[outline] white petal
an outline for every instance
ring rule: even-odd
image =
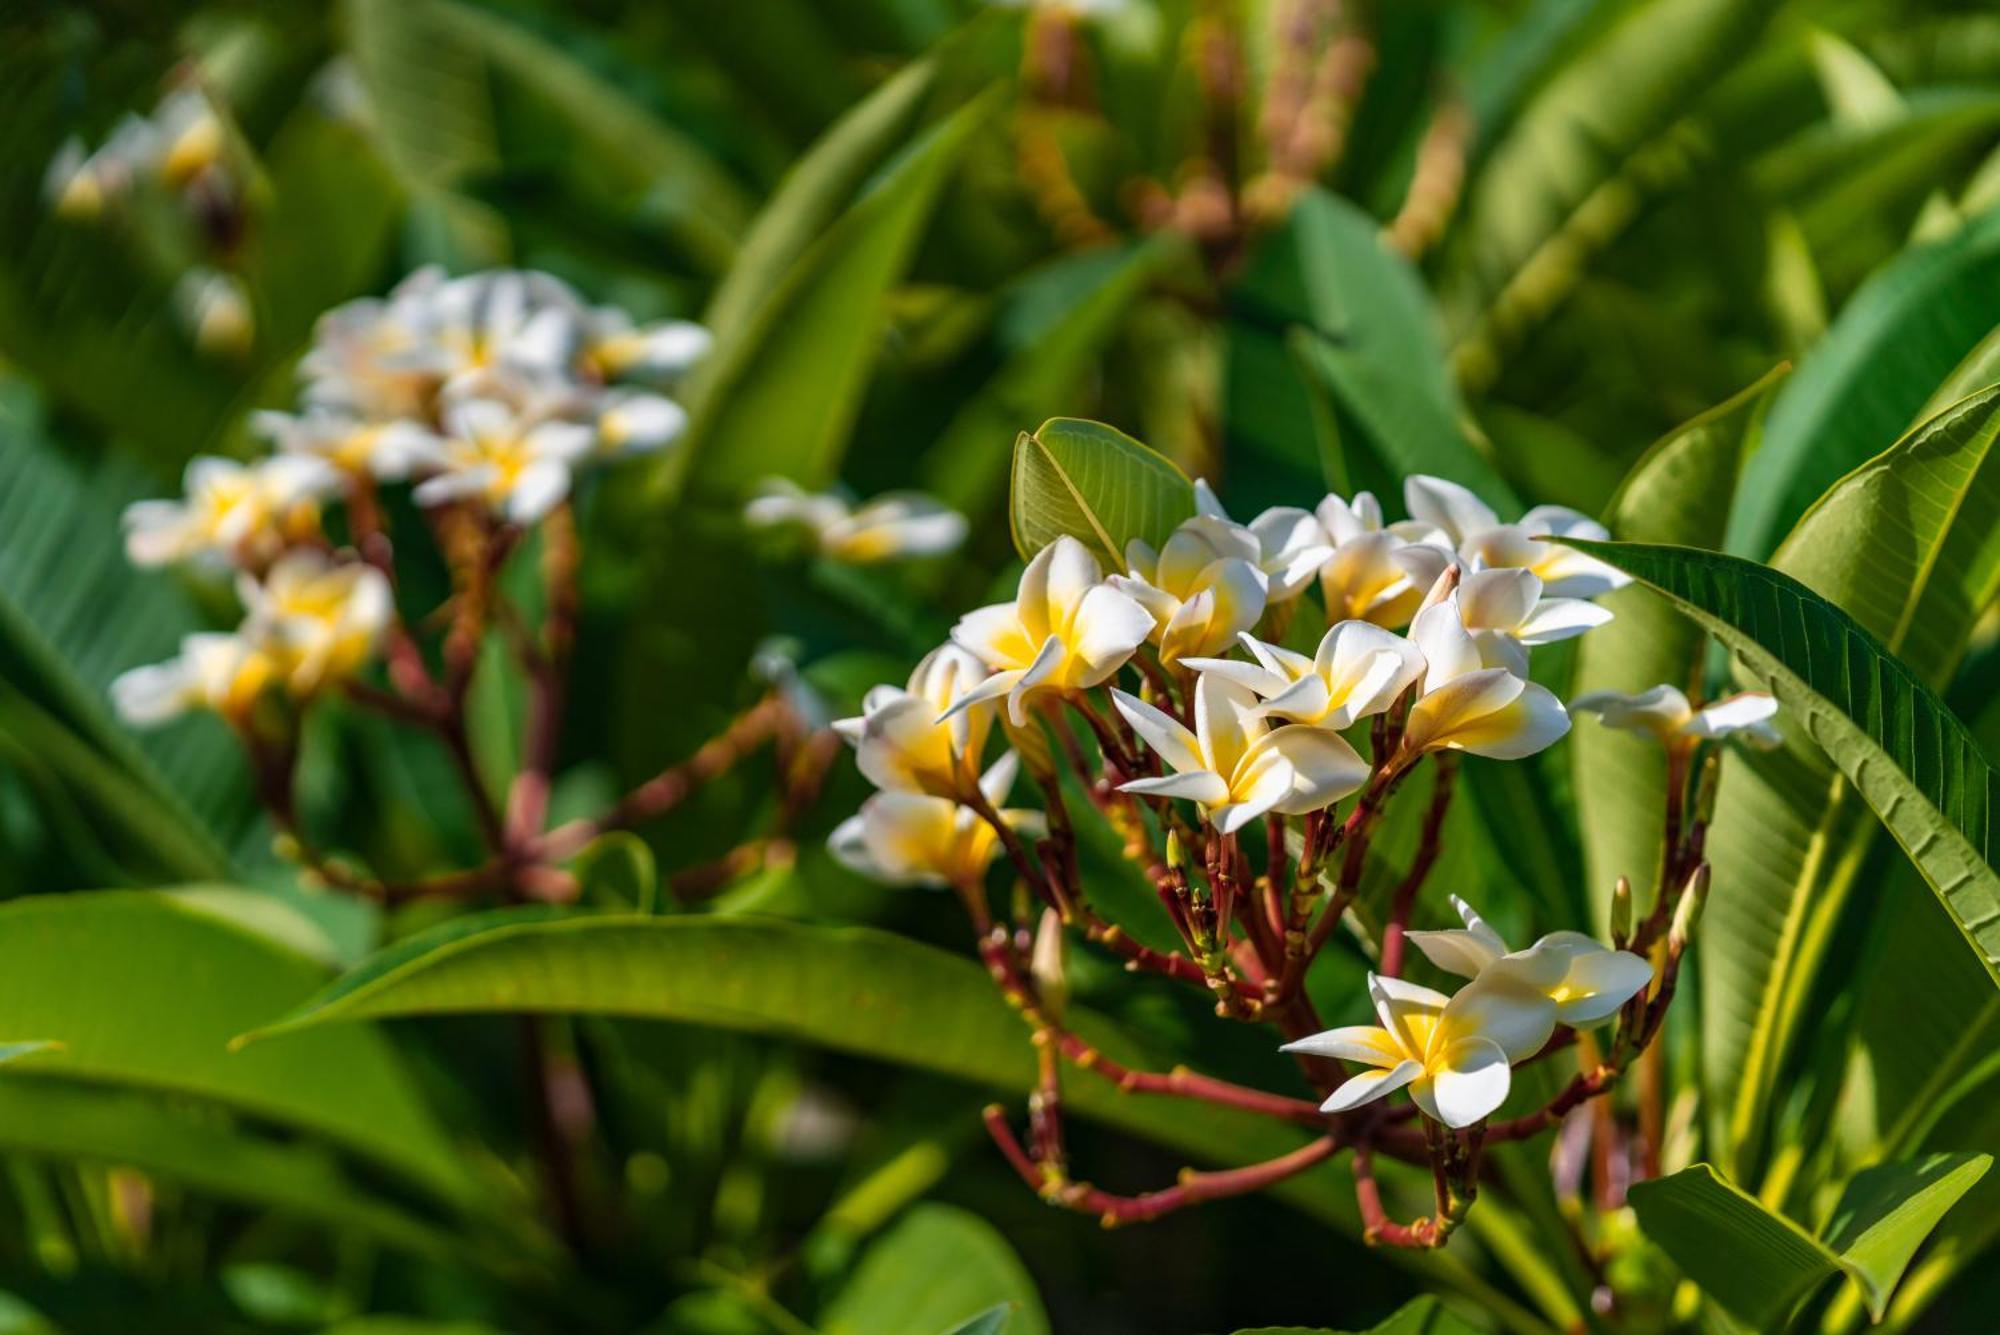
[[[1512,1061],[1520,1061],[1538,1051],[1549,1039],[1557,1022],[1555,1002],[1544,992],[1490,971],[1486,977],[1468,984],[1452,997],[1439,1020],[1439,1035],[1450,1042],[1473,1035],[1493,1041]]]
[[[1456,545],[1473,535],[1498,525],[1498,518],[1489,507],[1467,488],[1444,479],[1422,475],[1413,475],[1405,480],[1404,492],[1406,509],[1412,519],[1431,524],[1445,531]]]
[[[1533,572],[1525,569],[1492,569],[1472,572],[1463,577],[1457,594],[1464,623],[1470,629],[1495,629],[1511,631],[1525,620],[1542,596],[1542,582]]]
[[[1515,635],[1526,645],[1541,645],[1568,639],[1613,620],[1613,613],[1597,604],[1580,599],[1562,598],[1544,598],[1515,629]]]
[[[1155,707],[1124,691],[1113,689],[1113,704],[1142,740],[1162,759],[1169,769],[1179,773],[1207,772],[1209,768],[1201,755],[1195,735],[1177,720]]]
[[[1152,632],[1155,618],[1140,603],[1109,585],[1099,585],[1086,592],[1076,613],[1071,649],[1085,667],[1076,684],[1085,688],[1097,685],[1118,671]]]
[[[1334,1028],[1282,1045],[1280,1050],[1289,1053],[1302,1053],[1391,1069],[1407,1058],[1396,1047],[1394,1035],[1379,1026],[1360,1025]]]
[[[1738,731],[1749,730],[1770,722],[1778,713],[1778,703],[1774,697],[1765,693],[1746,692],[1717,701],[1697,712],[1683,730],[1691,735],[1707,737],[1722,737]]]
[[[1483,666],[1476,644],[1464,625],[1457,603],[1449,598],[1428,608],[1417,615],[1411,627],[1410,640],[1424,656],[1427,666],[1422,689],[1427,694],[1436,691],[1446,684],[1476,672]]]
[[[939,714],[937,721],[942,723],[978,705],[1009,695],[1026,675],[1026,669],[1015,669],[995,673],[975,683]]]
[[[1406,1060],[1389,1070],[1367,1070],[1350,1075],[1320,1106],[1323,1113],[1337,1113],[1364,1105],[1411,1084],[1423,1074],[1423,1066],[1415,1060]]]
[[[508,495],[505,508],[508,519],[516,524],[531,525],[548,514],[567,494],[571,482],[568,465],[556,459],[543,459],[529,464],[518,475]]]
[[[1566,997],[1558,1003],[1558,1018],[1563,1023],[1578,1027],[1585,1027],[1609,1019],[1631,998],[1649,986],[1653,975],[1652,967],[1646,960],[1630,952],[1599,948],[1594,952],[1576,954],[1562,983]]]
[[[1511,1071],[1505,1054],[1495,1043],[1475,1037],[1458,1040],[1447,1048],[1430,1083],[1431,1115],[1448,1127],[1459,1129],[1471,1126],[1491,1115],[1504,1103],[1511,1087]]]
[[[1452,929],[1435,931],[1410,931],[1406,934],[1408,941],[1417,946],[1435,966],[1447,972],[1470,979],[1478,977],[1481,971],[1500,957],[1503,952],[1495,952],[1490,945],[1470,931]]]
[[[1120,785],[1120,792],[1188,799],[1207,806],[1218,806],[1227,802],[1230,795],[1227,783],[1221,776],[1206,770],[1196,770],[1154,778],[1143,778]]]
[[[1271,808],[1286,814],[1300,814],[1320,810],[1359,789],[1372,773],[1368,764],[1341,735],[1329,729],[1293,724],[1270,733],[1253,744],[1244,764],[1251,792],[1259,794],[1281,774],[1286,786]],[[1242,783],[1234,786],[1239,797],[1245,796]]]

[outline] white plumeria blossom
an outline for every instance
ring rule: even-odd
[[[318,530],[318,501],[338,487],[338,473],[322,459],[298,455],[280,455],[250,464],[213,456],[198,456],[186,466],[183,500],[141,500],[128,506],[122,516],[127,557],[137,566],[156,566],[189,559],[217,560],[253,566],[267,563],[304,530]]]
[[[1518,759],[1544,749],[1569,732],[1570,719],[1555,695],[1504,667],[1488,665],[1474,636],[1465,626],[1457,592],[1418,613],[1409,637],[1424,657],[1426,669],[1405,726],[1403,746],[1412,752],[1453,749],[1498,759]]]
[[[207,632],[184,637],[178,656],[165,662],[137,667],[120,674],[109,686],[115,710],[127,723],[143,727],[156,726],[192,709],[209,709],[233,718],[242,716],[272,678],[269,659],[241,633]]]
[[[829,836],[828,848],[839,861],[859,873],[887,883],[941,887],[975,882],[986,870],[999,848],[998,834],[975,810],[946,798],[906,791],[883,791],[865,801],[857,815],[841,823]],[[1010,751],[994,764],[979,781],[982,794],[996,809],[1004,801],[1018,772],[1018,757]],[[1043,814],[1032,810],[999,808],[998,814],[1007,825],[1037,838],[1046,831]]]
[[[365,421],[343,412],[325,409],[311,409],[299,414],[260,410],[251,415],[251,429],[272,443],[281,453],[322,459],[346,473],[367,475],[383,481],[402,480],[417,464],[436,458],[442,446],[436,434],[416,421],[402,419],[379,423]]]
[[[1470,631],[1489,665],[1502,665],[1523,678],[1528,672],[1528,649],[1572,638],[1614,619],[1612,612],[1584,599],[1543,597],[1544,582],[1530,570],[1514,568],[1477,570],[1463,576],[1456,592],[1465,627]]]
[[[744,520],[755,527],[801,526],[814,534],[820,551],[831,559],[851,564],[870,564],[896,559],[943,555],[955,550],[966,538],[970,526],[964,516],[924,493],[909,491],[887,493],[857,507],[838,492],[811,493],[785,478],[767,479],[745,507]]]
[[[856,749],[857,766],[877,788],[959,798],[979,776],[983,750],[992,725],[995,706],[990,702],[940,718],[960,696],[987,676],[987,667],[975,655],[956,643],[946,643],[920,660],[905,688],[879,684],[864,696],[862,715],[833,722],[833,729]]]
[[[1395,630],[1408,625],[1437,574],[1434,569],[1450,562],[1450,542],[1440,529],[1419,522],[1405,521],[1385,525],[1380,505],[1371,492],[1358,492],[1350,502],[1329,494],[1317,507],[1314,515],[1332,550],[1320,567],[1320,580],[1329,620],[1359,619]],[[1415,547],[1426,549],[1413,564],[1405,550]]]
[[[1260,714],[1337,730],[1387,710],[1425,671],[1424,659],[1410,640],[1367,622],[1349,619],[1330,628],[1311,657],[1243,635],[1242,643],[1255,662],[1215,659],[1188,660],[1187,665],[1203,673],[1239,682],[1264,699]]]
[[[173,287],[171,301],[184,330],[198,349],[206,354],[231,357],[246,353],[254,337],[255,325],[249,299],[240,281],[232,276],[200,265],[184,271]]]
[[[1282,1050],[1349,1061],[1367,1068],[1349,1076],[1321,1105],[1325,1113],[1345,1112],[1406,1088],[1423,1114],[1455,1130],[1484,1121],[1504,1103],[1511,1087],[1511,1064],[1533,1054],[1548,1037],[1534,1034],[1540,1016],[1509,1003],[1492,989],[1474,983],[1451,997],[1401,979],[1369,974],[1368,987],[1379,1024],[1337,1027],[1284,1045]]]
[[[596,419],[600,453],[607,458],[658,452],[679,438],[687,428],[688,413],[681,405],[661,394],[619,387],[608,392],[600,404]]]
[[[1273,507],[1265,510],[1246,526],[1235,524],[1205,480],[1198,479],[1193,483],[1198,516],[1213,526],[1217,525],[1248,533],[1258,547],[1254,563],[1265,578],[1267,601],[1271,605],[1288,601],[1302,594],[1334,551],[1314,514],[1295,507]]]
[[[1129,575],[1112,575],[1109,585],[1141,603],[1154,616],[1153,638],[1162,662],[1171,666],[1185,657],[1222,654],[1261,619],[1267,602],[1266,580],[1257,563],[1261,555],[1257,539],[1246,529],[1198,516],[1180,525],[1157,552],[1145,541],[1133,539],[1125,550]]]
[[[174,90],[161,101],[151,119],[156,138],[158,170],[165,183],[177,187],[189,183],[220,162],[228,143],[225,127],[213,104],[200,88],[189,86]]]
[[[1131,595],[1103,581],[1100,564],[1080,542],[1066,534],[1039,552],[1023,572],[1014,602],[990,605],[965,614],[954,627],[951,637],[992,669],[992,674],[958,698],[947,713],[965,709],[1005,696],[1011,721],[1018,726],[1026,724],[1028,701],[1039,693],[1085,690],[1106,681],[1124,666],[1155,629],[1154,615]]]
[[[1629,999],[1646,989],[1653,979],[1652,966],[1638,954],[1606,947],[1583,933],[1563,930],[1546,935],[1526,949],[1512,952],[1498,932],[1457,895],[1450,899],[1466,926],[1462,929],[1409,932],[1408,937],[1439,969],[1501,989],[1514,1005],[1547,1005],[1548,1029],[1534,1045],[1539,1048],[1557,1023],[1584,1029],[1610,1020]]]
[[[246,574],[239,577],[238,592],[247,610],[246,632],[276,658],[276,667],[294,697],[305,698],[329,683],[351,675],[371,659],[394,615],[393,595],[387,577],[375,567],[357,562],[337,563],[320,551],[299,550],[282,556],[259,581]]]
[[[432,294],[445,281],[442,270],[430,265],[407,276],[384,298],[360,298],[324,313],[316,323],[313,344],[299,363],[307,408],[325,409],[369,421],[428,418],[433,408],[436,393],[456,364],[436,335],[436,316],[430,305]]]
[[[1198,678],[1194,699],[1195,730],[1139,699],[1118,689],[1111,692],[1118,711],[1172,772],[1163,777],[1134,780],[1120,786],[1123,792],[1192,799],[1218,831],[1230,835],[1267,813],[1295,815],[1320,810],[1358,789],[1368,779],[1370,767],[1339,734],[1328,729],[1295,725],[1274,729],[1260,711],[1258,697],[1246,686],[1209,672]]]
[[[1414,475],[1405,480],[1405,503],[1411,518],[1440,529],[1469,569],[1526,568],[1541,578],[1549,597],[1592,598],[1630,583],[1630,576],[1565,545],[1540,539],[1570,537],[1603,541],[1611,536],[1602,525],[1573,510],[1555,505],[1536,506],[1512,524],[1503,524],[1489,506],[1463,485],[1432,476]]]
[[[477,502],[511,523],[529,526],[544,517],[569,494],[573,468],[590,454],[598,438],[594,427],[549,414],[553,409],[532,403],[522,406],[496,398],[476,398],[450,405],[444,413],[444,430],[428,476],[412,491],[414,501],[425,507],[460,501]]]
[[[1669,746],[1690,741],[1738,737],[1753,747],[1766,750],[1782,744],[1782,738],[1773,721],[1779,708],[1775,697],[1762,692],[1742,692],[1695,710],[1685,693],[1666,683],[1636,694],[1608,690],[1585,693],[1572,700],[1570,710],[1595,714],[1605,726],[1651,735]]]

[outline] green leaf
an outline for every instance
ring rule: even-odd
[[[985,512],[1005,485],[1009,447],[1027,423],[1045,420],[1061,410],[1129,310],[1157,274],[1186,255],[1185,243],[1171,233],[1161,233],[1149,241],[1068,258],[1040,275],[1033,292],[1044,306],[1052,304],[1045,291],[1061,281],[1059,306],[1009,333],[1016,350],[986,384],[962,406],[917,463],[921,486],[947,503],[971,515]]]
[[[1521,508],[1488,459],[1470,445],[1462,425],[1465,414],[1448,372],[1434,312],[1415,268],[1382,240],[1379,223],[1347,202],[1318,189],[1302,194],[1283,227],[1261,243],[1257,263],[1232,300],[1240,321],[1290,326],[1293,355],[1324,386],[1339,415],[1344,448],[1366,448],[1394,477],[1416,472],[1452,477],[1504,512]]]
[[[1618,179],[1672,138],[1671,131],[1698,107],[1718,78],[1757,47],[1753,40],[1777,6],[1769,0],[1651,0],[1627,7],[1573,51],[1507,128],[1469,188],[1463,229],[1464,255],[1448,291],[1454,331],[1496,352],[1567,295],[1607,225],[1619,230],[1634,208],[1606,209],[1610,192],[1637,188],[1635,181]]]
[[[1953,1204],[1987,1172],[1990,1156],[1964,1154],[1886,1164],[1859,1174],[1847,1184],[1822,1240],[1789,1219],[1773,1213],[1704,1164],[1632,1187],[1629,1197],[1643,1230],[1711,1297],[1733,1315],[1758,1330],[1778,1327],[1799,1301],[1831,1275],[1844,1272],[1859,1285],[1878,1320],[1913,1253]]]
[[[660,225],[707,272],[727,272],[751,211],[744,192],[697,141],[670,125],[563,50],[525,28],[480,9],[454,4],[440,10],[440,20],[455,39],[477,51],[497,77],[520,90],[531,104],[524,112],[540,133],[564,137],[558,168],[587,203],[613,215],[636,212]]]
[[[31,1040],[0,1043],[0,1063],[10,1062],[23,1057],[59,1049],[61,1044],[51,1040]]]
[[[1816,748],[1797,737],[1784,752],[1732,756],[1724,767],[1708,849],[1719,882],[1731,888],[1711,906],[1712,937],[1702,976],[1705,1072],[1718,1109],[1733,1103],[1734,1153],[1756,1155],[1775,1080],[1803,1023],[1807,998],[1859,872],[1873,823],[1855,820],[1856,804],[1842,777]],[[1983,392],[1935,416],[1831,490],[1800,523],[1773,563],[1855,617],[1929,684],[1942,684],[1955,667],[1979,614],[2000,592],[2000,463],[1992,449],[2000,428],[2000,395]],[[1733,1171],[1747,1178],[1745,1157],[1736,1158]]]
[[[12,1154],[127,1166],[209,1195],[340,1227],[360,1229],[377,1238],[437,1261],[461,1253],[462,1245],[438,1225],[373,1196],[356,1186],[330,1155],[310,1147],[275,1143],[232,1127],[212,1115],[195,1115],[162,1099],[63,1080],[9,1076],[0,1079],[0,1145]]]
[[[936,83],[936,62],[927,59],[911,62],[860,102],[797,160],[750,225],[735,260],[716,287],[702,320],[719,339],[734,337],[775,294],[804,253],[825,233],[864,182],[912,131],[924,100]]]
[[[1617,539],[1703,548],[1719,546],[1738,471],[1768,397],[1784,373],[1783,367],[1658,440],[1636,463],[1605,510],[1603,521]],[[1588,896],[1599,931],[1607,928],[1611,889],[1619,875],[1630,877],[1641,906],[1658,870],[1664,822],[1665,754],[1655,741],[1584,722],[1572,732],[1570,749]],[[1579,640],[1572,693],[1606,690],[1637,692],[1662,683],[1685,685],[1699,664],[1703,635],[1654,592],[1635,586],[1606,595],[1599,604],[1615,614],[1616,631]]]
[[[734,496],[765,476],[786,476],[812,488],[834,480],[876,355],[888,291],[902,278],[933,208],[967,141],[996,104],[991,96],[977,97],[925,132],[883,173],[869,192],[826,229],[744,321],[718,332],[713,352],[687,394],[691,420],[685,439],[665,456],[661,476],[670,490],[684,477],[706,495]]]
[[[2000,210],[1976,218],[1948,239],[1908,250],[1877,272],[1848,302],[1824,340],[1802,362],[1799,370],[1772,406],[1761,447],[1746,469],[1740,504],[1732,512],[1726,547],[1738,555],[1761,556],[1771,551],[1784,531],[1838,478],[1873,455],[1909,425],[1932,391],[1994,326],[1990,294],[2000,283]]]
[[[1283,1327],[1261,1327],[1238,1330],[1235,1335],[1471,1335],[1482,1328],[1465,1320],[1433,1296],[1425,1295],[1411,1301],[1380,1323],[1363,1332],[1337,1332],[1327,1328]]]
[[[999,1304],[951,1328],[945,1335],[1000,1335],[1006,1328],[1013,1309],[1008,1304]]]
[[[1192,484],[1174,463],[1113,427],[1081,419],[1054,418],[1031,434],[1023,432],[1015,443],[1010,504],[1011,529],[1017,551],[1026,559],[1065,533],[1086,544],[1110,570],[1124,570],[1126,544],[1137,538],[1158,547],[1179,523],[1195,514]]]
[[[444,1132],[420,1101],[384,1037],[366,1028],[314,1036],[298,1045],[235,1054],[229,1041],[246,1028],[303,1000],[325,976],[318,966],[264,937],[158,894],[105,891],[15,900],[0,907],[0,1012],[17,1032],[43,1034],[62,1045],[19,1071],[198,1096],[332,1140],[399,1173],[450,1201],[466,1202],[472,1188]]]
[[[634,833],[620,830],[606,833],[585,847],[577,856],[575,870],[582,887],[581,902],[591,905],[647,913],[659,911],[659,875],[651,847]]]
[[[1931,689],[1851,616],[1783,573],[1726,555],[1671,547],[1575,541],[1571,544],[1630,573],[1659,591],[1737,654],[1751,676],[1777,697],[1792,726],[1804,730],[1863,796],[1921,871],[1989,972],[2000,985],[2000,877],[1991,864],[1994,836],[2000,832],[2000,788],[1976,741]]]
[[[1033,1282],[1003,1236],[991,1225],[967,1211],[942,1204],[920,1203],[868,1248],[854,1274],[829,1303],[818,1326],[829,1335],[890,1335],[894,1332],[943,1332],[987,1316],[997,1304],[1013,1315],[1000,1326],[1016,1335],[1046,1335],[1049,1327]]]

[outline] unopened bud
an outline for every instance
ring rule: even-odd
[[[1060,1023],[1068,998],[1068,984],[1065,965],[1066,937],[1061,917],[1054,908],[1045,908],[1041,917],[1030,960],[1030,972],[1036,984],[1042,1010],[1051,1021]]]
[[[1169,830],[1167,834],[1165,860],[1169,869],[1179,871],[1185,868],[1185,854],[1177,831]]]
[[[1454,561],[1445,568],[1428,590],[1418,610],[1419,614],[1423,611],[1442,603],[1457,589],[1461,576],[1461,569],[1458,563]]]
[[[1697,775],[1693,807],[1693,819],[1695,823],[1705,826],[1711,822],[1715,806],[1717,779],[1720,761],[1720,755],[1712,751],[1705,758]]]
[[[1701,863],[1690,877],[1676,910],[1670,933],[1670,949],[1677,954],[1685,949],[1698,923],[1705,904],[1710,881],[1709,864]]]
[[[1632,892],[1628,877],[1619,876],[1615,884],[1610,914],[1610,930],[1614,943],[1621,945],[1630,938],[1632,918]]]

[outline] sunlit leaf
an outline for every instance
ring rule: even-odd
[[[991,1328],[1015,1335],[1044,1335],[1050,1329],[1032,1280],[1004,1237],[980,1217],[951,1206],[926,1202],[915,1207],[868,1248],[853,1276],[829,1302],[818,1325],[829,1335],[865,1335],[895,1329],[945,1332],[983,1317],[998,1304],[1007,1318]]]
[[[1011,525],[1017,551],[1028,558],[1063,534],[1083,542],[1109,570],[1124,570],[1126,545],[1135,538],[1159,546],[1180,522],[1195,513],[1192,484],[1174,463],[1112,427],[1078,419],[1058,418],[1046,422],[1032,434],[1023,432],[1015,444],[1010,505]]]

